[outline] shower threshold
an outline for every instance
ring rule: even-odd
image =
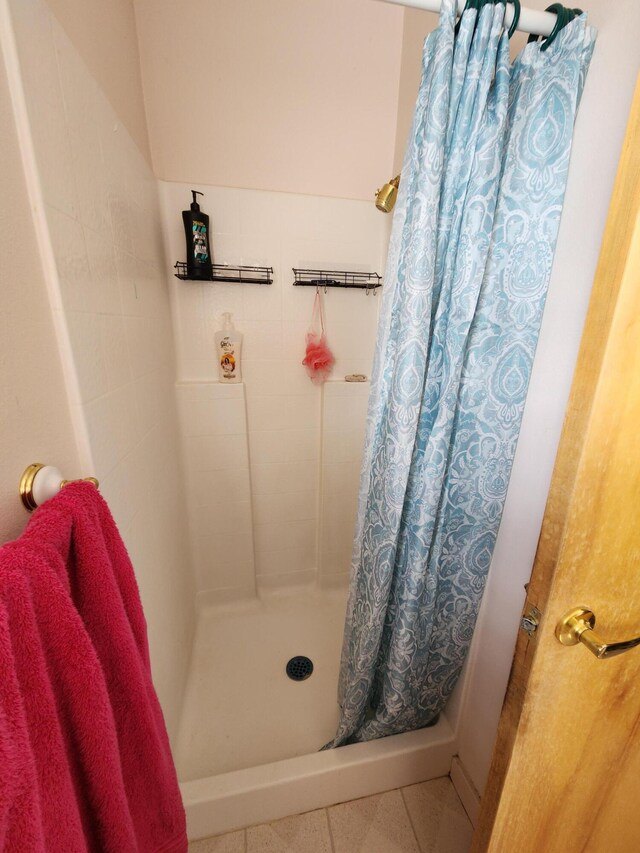
[[[186,811],[189,840],[194,840],[301,813],[447,775],[455,752],[453,733],[445,717],[441,716],[436,726],[364,743],[360,743],[249,768],[181,783],[181,790]]]

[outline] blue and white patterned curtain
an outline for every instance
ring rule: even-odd
[[[575,116],[596,36],[582,16],[571,21],[544,52],[539,42],[530,43],[511,65],[502,2],[466,11],[455,35],[455,0],[444,0],[438,28],[425,40],[422,78],[395,209],[372,382],[339,689],[341,720],[332,747],[423,727],[435,719],[453,690],[469,647],[504,506],[549,279],[565,189]]]

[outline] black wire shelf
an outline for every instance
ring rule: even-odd
[[[177,261],[174,266],[175,277],[181,280],[221,282],[245,284],[272,285],[273,279],[273,267],[257,266],[216,264],[212,264],[212,275],[208,278],[193,278],[189,276],[186,262]]]
[[[292,268],[294,275],[294,286],[310,286],[324,288],[362,289],[368,292],[375,291],[382,286],[382,279],[380,275],[374,272],[362,272],[327,270],[302,269]]]

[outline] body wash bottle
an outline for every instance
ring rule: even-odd
[[[213,272],[209,239],[209,216],[201,211],[196,197],[203,193],[192,190],[193,199],[189,210],[182,212],[186,243],[186,261],[188,278],[196,280],[211,280]]]
[[[232,314],[228,312],[223,312],[223,328],[215,333],[215,345],[218,361],[220,382],[229,383],[241,383],[241,363],[242,333],[238,332],[233,325]]]

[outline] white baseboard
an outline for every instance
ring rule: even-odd
[[[450,776],[452,783],[473,826],[476,826],[480,808],[480,796],[478,792],[469,777],[464,766],[460,761],[458,756],[453,756],[450,772]]]

